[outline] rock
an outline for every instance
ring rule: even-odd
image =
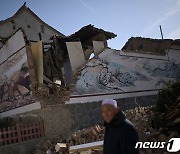
[[[38,94],[42,95],[40,96],[44,96],[48,97],[49,95],[49,88],[44,86],[39,86],[38,89]]]
[[[101,133],[102,129],[99,125],[97,125],[93,128],[97,131],[95,132]]]

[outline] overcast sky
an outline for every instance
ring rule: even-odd
[[[99,28],[109,31],[111,31],[118,35],[116,38],[109,41],[109,46],[113,48],[120,49],[130,37],[134,36],[138,36],[156,38],[161,38],[159,29],[159,25],[162,25],[163,33],[165,38],[169,38],[176,39],[180,38],[180,0],[26,0],[28,7],[35,13],[44,21],[65,35],[69,35],[80,29],[82,27],[89,24],[92,24]],[[3,20],[11,16],[22,6],[25,1],[23,0],[0,0],[0,20]]]

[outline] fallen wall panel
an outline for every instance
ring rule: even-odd
[[[72,69],[72,70],[74,74],[77,68],[83,66],[81,65],[85,64],[85,58],[81,43],[82,42],[66,42],[68,52],[69,56]]]
[[[29,104],[34,102],[34,101],[31,94],[32,92],[30,78],[28,63],[27,62],[26,45],[23,32],[20,30],[15,33],[15,34],[11,36],[0,50],[0,102],[0,112],[2,112],[25,105]]]

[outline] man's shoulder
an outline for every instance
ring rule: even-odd
[[[135,127],[133,123],[127,119],[125,119],[124,122],[123,127],[125,131],[128,131],[137,132]]]

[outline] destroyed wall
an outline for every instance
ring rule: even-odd
[[[162,55],[166,55],[166,50],[168,50],[175,41],[170,39],[163,39],[165,40],[159,39],[144,38],[140,37],[131,37],[126,43],[122,49],[123,51],[128,52],[143,53],[147,54]]]
[[[101,101],[97,101],[95,102],[80,103],[61,105],[63,104],[58,104],[44,107],[40,110],[36,110],[25,113],[23,115],[27,114],[27,115],[31,114],[36,115],[41,118],[42,118],[44,122],[45,136],[46,138],[50,138],[51,139],[56,138],[60,136],[60,138],[65,138],[72,134],[75,131],[85,128],[91,127],[97,124],[103,125],[103,120],[101,112]],[[129,109],[141,106],[149,106],[154,104],[156,100],[156,96],[142,96],[144,97],[138,96],[140,97],[133,97],[127,98],[117,99],[118,105],[123,111]]]
[[[95,25],[90,25],[92,24],[85,26],[80,29],[80,30],[69,36],[69,38],[73,39],[71,38],[78,39],[80,42],[81,40],[83,50],[84,50],[85,57],[86,61],[87,59],[88,61],[91,54],[92,52],[93,54],[93,41],[101,41],[103,42],[101,46],[105,47],[106,49],[108,46],[107,40],[111,39],[116,37],[117,35],[111,32],[106,31],[102,29],[100,29],[96,27],[93,26]],[[100,51],[98,51],[98,53],[96,52],[95,54],[98,54]]]
[[[89,94],[100,93],[110,93],[117,92],[122,93],[131,92],[130,97],[133,92],[142,91],[155,90],[162,88],[163,84],[159,85],[160,81],[164,81],[173,80],[180,77],[180,59],[175,58],[180,56],[180,52],[177,50],[169,50],[168,55],[170,56],[154,56],[142,54],[130,53],[123,52],[118,50],[107,49],[99,55],[98,58],[94,58],[91,60],[83,67],[75,88],[75,95]]]
[[[62,37],[62,34],[45,23],[38,17],[28,8],[24,5],[23,5],[14,16],[3,21],[0,21],[0,38],[5,38],[13,34],[17,29],[21,27],[24,30],[28,40],[37,41],[38,41],[41,39],[45,42],[49,42],[51,37],[54,35],[61,35]],[[3,45],[1,41],[0,43],[0,47]]]
[[[44,122],[45,136],[44,138],[40,138],[35,140],[28,141],[17,144],[13,144],[6,146],[0,147],[0,151],[4,154],[11,154],[12,152],[16,153],[29,154],[36,148],[37,149],[41,148],[43,142],[49,139],[55,141],[55,139],[59,139],[61,140],[66,139],[70,136],[75,132],[82,129],[92,127],[98,124],[103,126],[103,119],[101,113],[101,101],[97,101],[99,102],[78,103],[74,104],[69,104],[63,105],[59,104],[52,106],[48,106],[40,110],[36,110],[24,113],[22,114],[24,115],[16,115],[17,118],[22,116],[23,117],[30,115],[36,116],[42,118]],[[156,96],[147,96],[143,97],[133,97],[124,99],[117,99],[118,105],[119,106],[121,110],[126,111],[125,110],[141,106],[149,106],[155,103],[156,99]]]
[[[68,52],[69,57],[72,70],[73,74],[75,73],[77,68],[85,64],[85,58],[81,43],[82,42],[66,42],[66,44]]]
[[[10,37],[9,39],[0,50],[0,112],[1,112],[15,108],[35,102],[33,98],[32,97],[32,89],[30,80],[30,76],[27,57],[27,50],[23,32],[19,29],[15,34]]]

